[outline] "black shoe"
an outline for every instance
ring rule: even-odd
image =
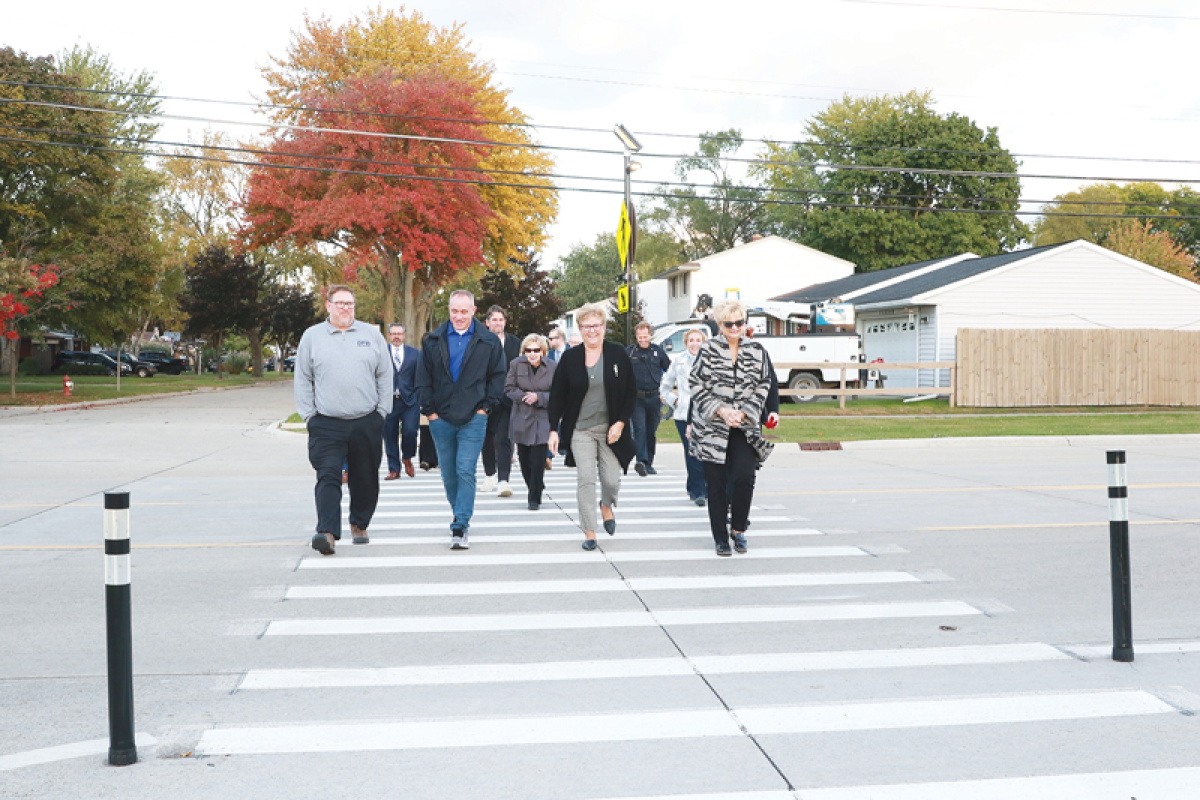
[[[718,543],[716,546],[716,555],[724,557],[732,556],[732,552],[728,543]]]
[[[646,472],[651,475],[655,475],[658,474],[655,468],[650,464],[646,464],[645,467]]]
[[[747,553],[747,543],[744,534],[740,533],[731,533],[731,537],[733,541],[733,548],[739,553]]]
[[[540,504],[537,502],[530,501],[528,504],[528,510],[533,511],[539,510]]]
[[[615,518],[613,519],[603,520],[603,526],[605,530],[610,536],[615,534],[616,527],[616,523]]]
[[[585,539],[582,544],[582,548],[586,551],[591,551],[597,549],[597,542],[593,539]]]
[[[635,465],[635,472],[640,476],[644,477],[648,474],[646,465],[641,462],[637,462]]]
[[[697,497],[692,499],[695,504],[700,507],[706,507],[706,497]]]

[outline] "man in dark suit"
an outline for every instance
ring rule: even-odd
[[[485,479],[478,489],[482,492],[497,490],[500,497],[507,497],[513,494],[509,482],[514,448],[509,433],[512,401],[502,394],[500,402],[489,415],[486,436],[482,451]],[[497,304],[488,309],[485,319],[488,330],[498,338],[504,354],[504,368],[506,373],[511,362],[520,356],[520,338],[506,333],[506,312]]]
[[[419,351],[405,344],[406,329],[402,323],[393,323],[388,327],[389,350],[393,376],[392,409],[385,420],[383,430],[384,445],[389,472],[384,480],[394,480],[400,477],[401,462],[406,473],[410,478],[415,475],[412,460],[416,453],[418,432],[420,423],[420,403],[416,388],[416,380]]]

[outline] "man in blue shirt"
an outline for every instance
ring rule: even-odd
[[[506,375],[504,355],[499,338],[474,319],[476,309],[473,295],[464,289],[451,293],[449,304],[449,320],[425,339],[418,365],[417,387],[420,394],[421,411],[429,420],[430,432],[434,440],[447,499],[454,511],[451,526],[451,549],[469,549],[468,532],[476,491],[476,469],[487,429],[487,415],[501,403]]]

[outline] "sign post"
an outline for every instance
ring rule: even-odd
[[[624,198],[617,233],[617,244],[623,270],[624,287],[626,291],[626,309],[620,313],[626,313],[625,333],[627,346],[633,344],[633,313],[637,306],[637,295],[632,272],[632,265],[636,249],[636,214],[631,201],[631,172],[641,166],[632,161],[632,155],[640,151],[643,147],[632,134],[619,124],[614,127],[614,133],[622,143],[624,148]],[[618,295],[618,307],[620,308],[620,295]]]

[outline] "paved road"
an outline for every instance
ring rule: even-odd
[[[712,554],[703,513],[686,502],[679,450],[664,446],[662,475],[624,480],[617,534],[592,555],[578,549],[572,472],[552,470],[546,506],[528,513],[521,498],[481,497],[468,554],[448,551],[447,516],[435,473],[387,485],[368,547],[344,546],[330,559],[307,550],[313,514],[304,436],[271,430],[292,408],[286,385],[0,418],[0,573],[5,599],[0,629],[0,793],[6,797],[258,797],[401,796],[408,798],[859,800],[866,798],[1185,798],[1200,784],[1200,606],[1194,586],[1200,543],[1200,441],[1195,437],[855,446],[843,452],[802,453],[782,445],[760,477],[748,555],[722,560]],[[125,769],[103,764],[106,741],[100,492],[128,488],[133,502],[136,697],[142,761]],[[1137,662],[1118,665],[1105,656],[1111,643],[1104,448],[1129,451]]]

